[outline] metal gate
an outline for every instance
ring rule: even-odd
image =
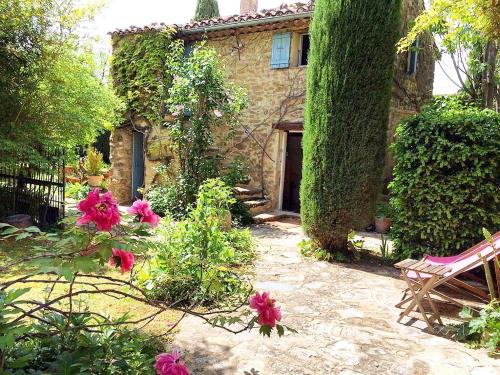
[[[0,219],[15,214],[27,214],[31,216],[34,224],[43,228],[57,223],[65,216],[65,153],[63,149],[56,148],[48,150],[40,151],[40,162],[19,162],[14,165],[8,165],[0,161]]]

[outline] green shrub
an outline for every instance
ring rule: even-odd
[[[301,186],[301,218],[306,233],[326,250],[345,254],[348,248],[348,234],[360,218],[374,212],[376,198],[381,188],[386,141],[396,40],[399,33],[400,0],[345,0],[341,1],[317,0],[311,30],[311,50],[309,56],[303,147],[304,151],[303,176]]]
[[[78,200],[82,200],[83,199],[87,196],[91,189],[88,185],[86,185],[76,182],[78,183],[67,183],[65,189],[65,196],[71,198]]]
[[[248,230],[230,229],[229,208],[234,202],[231,191],[221,180],[213,179],[201,186],[195,208],[190,212],[184,220],[177,222],[165,220],[158,229],[158,240],[153,249],[154,255],[148,267],[144,268],[138,275],[139,281],[149,291],[150,297],[178,303],[190,303],[211,304],[224,301],[230,303],[235,300],[241,300],[251,290],[251,286],[244,280],[242,266],[251,262],[254,257],[253,243]]]
[[[175,183],[168,186],[155,185],[150,187],[146,195],[146,199],[150,204],[152,210],[160,216],[170,216],[175,219],[181,219],[186,216],[189,211],[190,207],[185,205],[181,198],[182,194],[178,192],[183,187]]]
[[[44,316],[44,323],[32,323],[27,329],[23,340],[17,340],[7,354],[5,366],[6,373],[19,375],[48,373],[53,374],[93,374],[97,375],[124,374],[154,374],[154,359],[160,349],[157,343],[136,331],[114,327],[110,325],[98,330],[85,327],[101,323],[113,323],[108,321],[98,321],[87,314],[75,313],[68,327],[68,318],[58,313],[52,313]]]
[[[467,320],[467,322],[460,326],[458,332],[458,337],[460,340],[469,342],[472,346],[479,347],[486,347],[490,355],[496,356],[500,355],[500,302],[497,300],[492,300],[485,308],[481,310],[479,316],[474,316],[471,310],[466,308],[460,314],[461,317]]]
[[[444,106],[434,104],[421,113],[402,122],[396,131],[396,142],[391,146],[396,162],[394,169],[394,179],[390,186],[392,190],[393,223],[391,233],[395,246],[395,255],[399,258],[412,257],[417,258],[426,253],[437,255],[448,255],[455,254],[482,240],[482,226],[494,232],[500,228],[500,115],[494,112],[446,102]]]

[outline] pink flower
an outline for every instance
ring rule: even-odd
[[[213,111],[215,116],[219,118],[221,118],[223,115],[221,111],[216,109],[216,110]]]
[[[159,224],[160,217],[152,211],[150,207],[148,202],[143,200],[136,200],[133,204],[127,211],[131,214],[136,215],[141,223],[148,223],[154,228]]]
[[[250,297],[249,302],[251,308],[257,310],[259,315],[258,324],[262,325],[266,325],[272,328],[276,325],[276,321],[281,321],[281,312],[279,307],[275,307],[275,300],[269,298],[269,292],[263,292],[262,295],[257,292],[254,296]]]
[[[131,270],[135,262],[134,255],[130,252],[125,251],[121,249],[113,248],[112,251],[112,255],[109,260],[109,265],[113,267],[120,267],[122,274]]]
[[[77,221],[77,225],[83,225],[92,222],[96,224],[99,231],[110,231],[112,227],[120,222],[120,215],[117,203],[109,192],[101,195],[99,189],[95,189],[88,194],[87,198],[79,202],[77,206],[78,210],[84,214]]]
[[[165,353],[161,354],[156,357],[156,361],[155,368],[158,375],[189,375],[189,372],[187,368],[184,363],[180,361],[180,356],[179,351],[175,350],[171,354]]]

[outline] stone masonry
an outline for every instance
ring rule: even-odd
[[[227,72],[228,79],[247,90],[249,101],[249,108],[242,114],[241,124],[232,143],[223,147],[229,147],[229,156],[242,155],[250,167],[250,183],[248,187],[262,191],[270,200],[269,208],[278,208],[282,174],[283,148],[286,137],[286,131],[274,129],[277,123],[302,123],[305,99],[306,83],[306,67],[298,66],[298,55],[300,35],[308,32],[308,18],[304,22],[291,25],[287,23],[277,23],[269,30],[250,32],[240,34],[237,27],[228,35],[218,36],[207,34],[208,46],[214,48],[220,55]],[[401,119],[417,112],[425,101],[432,96],[434,70],[433,49],[433,39],[425,36],[421,41],[416,75],[407,75],[408,53],[400,54],[396,57],[390,120],[388,126],[388,137],[389,143],[393,138],[396,126]],[[131,164],[126,159],[130,159],[131,137],[125,137],[126,129],[116,129],[112,139],[112,146],[113,192],[122,203],[130,200],[130,188]],[[292,32],[290,67],[283,69],[272,69],[270,65],[272,52],[272,35],[277,32]],[[409,23],[423,10],[423,0],[404,0],[402,7],[402,34],[407,32]],[[149,160],[146,164],[146,188],[155,179],[153,167],[159,163]],[[388,153],[386,162],[387,166],[386,176],[389,177],[393,161]],[[201,34],[194,39],[202,39]],[[191,41],[194,35],[189,35]]]

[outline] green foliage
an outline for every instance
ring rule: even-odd
[[[309,56],[307,98],[303,145],[304,151],[303,174],[301,186],[301,210],[302,222],[308,235],[329,251],[346,251],[348,234],[358,217],[374,211],[375,201],[381,187],[381,178],[384,161],[395,48],[395,43],[398,35],[400,0],[344,0],[338,1],[318,0],[315,4],[315,14],[311,28],[311,50]]]
[[[171,184],[166,186],[155,185],[150,187],[147,192],[146,197],[150,204],[153,211],[161,216],[169,216],[176,220],[181,219],[186,216],[191,207],[185,205],[184,202],[179,199],[179,190],[181,187],[177,184]]]
[[[391,218],[392,215],[389,203],[385,202],[378,202],[376,206],[376,216],[379,218]]]
[[[78,183],[67,183],[65,189],[65,196],[76,200],[81,200],[85,198],[91,190],[89,186],[85,184],[81,184],[77,182]]]
[[[115,86],[119,95],[127,104],[129,115],[132,120],[137,116],[147,119],[151,126],[167,126],[172,144],[172,150],[179,161],[179,170],[175,171],[177,178],[169,182],[167,186],[154,189],[148,196],[161,213],[169,213],[178,217],[184,216],[195,202],[198,189],[206,179],[223,176],[229,184],[236,183],[244,169],[241,162],[230,163],[227,169],[223,167],[224,156],[218,150],[224,145],[215,143],[215,133],[226,134],[226,137],[218,137],[223,144],[233,136],[235,128],[238,124],[238,116],[247,103],[242,90],[226,82],[224,71],[214,50],[201,45],[195,46],[190,54],[186,58],[182,41],[172,39],[173,29],[160,32],[140,34],[122,39],[116,43],[112,68]]]
[[[139,282],[145,286],[152,298],[181,303],[194,302],[202,304],[227,303],[245,298],[251,290],[251,286],[244,280],[241,267],[251,262],[254,257],[253,244],[248,230],[230,229],[228,222],[229,207],[233,203],[231,190],[219,180],[210,180],[201,186],[196,206],[188,215],[186,219],[178,222],[166,221],[159,228],[159,239],[154,248],[154,256],[149,265],[138,274]]]
[[[13,289],[9,291],[0,290],[0,371],[4,369],[7,366],[19,366],[24,364],[27,359],[23,356],[12,358],[12,353],[15,347],[17,340],[25,334],[28,330],[28,328],[23,321],[16,321],[16,317],[19,311],[19,309],[13,304],[21,297],[29,291],[29,289]]]
[[[111,326],[115,322],[102,318],[93,318],[86,314],[74,314],[71,318],[69,325],[66,317],[58,313],[49,313],[44,316],[44,322],[32,323],[26,328],[26,338],[13,344],[5,367],[6,371],[20,375],[44,372],[57,375],[95,374],[104,375],[129,373],[138,374],[154,374],[154,358],[160,348],[155,342],[136,331]],[[97,324],[105,325],[101,332],[89,327]]]
[[[197,0],[197,6],[195,12],[194,20],[198,20],[197,21],[210,18],[219,17],[220,15],[219,8],[217,0]]]
[[[458,327],[458,338],[463,341],[469,342],[472,346],[479,347],[486,347],[490,355],[496,356],[500,355],[500,301],[496,300],[492,300],[485,308],[480,311],[479,316],[475,316],[469,308],[465,308],[459,315],[468,322]]]
[[[301,254],[306,257],[311,257],[317,260],[322,261],[333,261],[333,255],[326,250],[321,248],[318,244],[311,240],[301,240],[298,245],[301,251]]]
[[[332,261],[343,262],[347,262],[353,260],[359,260],[359,253],[351,253],[347,255],[339,252],[332,254],[329,250],[322,248],[320,244],[313,240],[309,239],[307,240],[302,240],[298,245],[301,250],[301,254],[306,257],[310,257],[316,259],[316,260],[332,262]],[[354,231],[350,231],[348,235],[348,245],[351,250],[362,250],[364,241],[356,238],[356,234]]]
[[[98,176],[102,173],[106,166],[103,160],[103,155],[93,147],[88,147],[85,159],[84,167],[87,175],[92,176]]]
[[[201,45],[195,47],[188,57],[175,59],[176,63],[170,67],[174,76],[173,83],[169,90],[168,107],[176,119],[167,125],[173,144],[174,150],[177,154],[180,162],[180,167],[178,183],[183,188],[178,190],[180,195],[179,199],[187,206],[195,202],[198,189],[205,180],[223,175],[221,169],[224,156],[216,150],[220,149],[223,144],[231,139],[239,122],[238,116],[247,104],[246,97],[241,89],[226,82],[224,71],[217,54],[214,50]],[[227,136],[218,138],[216,145],[215,138],[216,133]]]
[[[500,33],[500,5],[499,1],[477,0],[433,0],[415,20],[407,35],[398,42],[398,52],[406,52],[420,35],[431,33],[439,42],[438,59],[445,54],[451,54],[455,70],[461,73],[452,81],[474,101],[481,102],[482,107],[494,109],[495,100],[498,109],[498,100],[494,98],[500,72],[500,56],[497,52]],[[466,62],[462,57],[467,56]]]
[[[99,133],[111,127],[116,121],[116,111],[121,105],[110,88],[102,81],[103,67],[98,65],[94,59],[91,46],[83,39],[78,40],[78,25],[92,17],[96,7],[80,7],[77,1],[45,0],[40,1],[24,0],[7,0],[0,2],[0,119],[0,150],[4,162],[15,162],[19,160],[40,160],[39,147],[58,145],[72,151],[76,145],[84,145],[92,142]]]
[[[411,117],[400,124],[397,130],[395,144],[391,146],[396,162],[394,170],[394,180],[390,185],[393,195],[391,202],[394,213],[391,235],[395,245],[395,254],[400,258],[412,257],[417,258],[427,253],[435,255],[450,255],[458,253],[481,240],[483,226],[495,232],[500,224],[500,168],[499,164],[500,134],[500,115],[492,111],[454,105],[438,106],[434,105],[426,109],[419,115]]]
[[[167,29],[156,33],[140,33],[121,40],[115,45],[112,61],[112,73],[115,88],[119,97],[126,103],[127,110],[139,114],[146,119],[153,125],[159,125],[163,123],[164,110],[172,80],[172,75],[169,68],[173,60],[182,55],[182,43],[173,41],[172,37],[174,30]]]
[[[391,262],[393,259],[393,255],[391,251],[390,250],[387,237],[383,234],[381,234],[380,239],[381,239],[380,252],[383,261],[386,262]]]

